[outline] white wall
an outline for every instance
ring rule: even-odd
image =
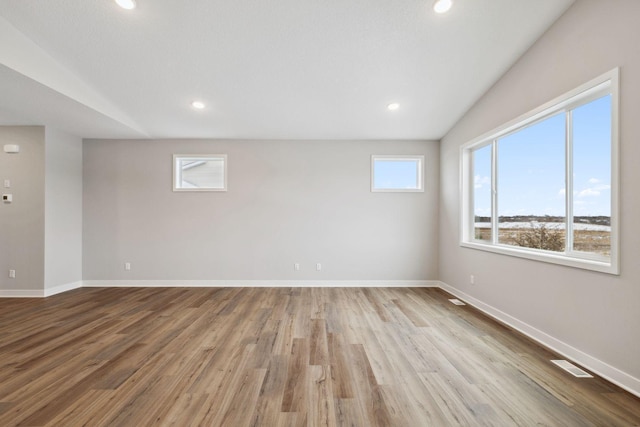
[[[0,296],[11,296],[15,292],[31,291],[35,295],[42,295],[44,275],[44,168],[45,160],[44,151],[45,141],[44,128],[35,126],[0,126],[0,191],[4,194],[9,193],[13,194],[13,203],[7,204],[0,202]],[[6,154],[2,148],[5,144],[18,144],[21,151],[17,154]],[[16,279],[7,278],[9,269],[16,269]],[[11,188],[1,187],[5,179],[10,179]]]
[[[640,180],[640,169],[637,165],[640,154],[640,51],[637,46],[640,39],[640,0],[580,0],[575,3],[548,31],[465,116],[446,136],[441,143],[440,240],[440,277],[442,281],[483,303],[536,329],[551,342],[561,343],[614,380],[640,393],[640,268],[640,223],[638,214],[640,207],[637,184]],[[621,275],[614,276],[459,247],[460,208],[459,203],[459,147],[466,142],[617,66],[621,66]],[[476,285],[469,285],[469,274],[475,274]]]
[[[48,127],[45,130],[46,145],[45,150],[45,268],[44,286],[50,293],[52,288],[77,287],[82,279],[82,139]]]
[[[83,279],[89,280],[437,280],[438,196],[438,143],[421,141],[268,141],[168,140],[89,140],[84,142],[84,204]],[[426,159],[426,191],[422,193],[371,193],[370,188],[371,154],[424,154]],[[172,158],[172,154],[228,154],[228,192],[176,193],[172,191]],[[124,271],[124,262],[132,262],[132,271]],[[294,263],[300,263],[301,271],[294,271]],[[322,263],[322,271],[316,271],[315,263]]]

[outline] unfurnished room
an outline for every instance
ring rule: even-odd
[[[503,426],[640,426],[640,167],[640,0],[277,0],[262,2],[243,0],[0,0],[0,426]]]

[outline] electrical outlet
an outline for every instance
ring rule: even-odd
[[[474,275],[470,275],[470,283],[471,285],[475,285],[475,279]]]
[[[4,182],[4,188],[10,188],[11,186],[10,180],[9,179],[5,179]]]
[[[294,265],[294,269],[295,271],[299,271],[300,269],[300,265],[299,263],[295,263]]]
[[[322,267],[321,263],[317,263],[316,266],[316,270],[319,271],[323,268]]]
[[[16,278],[16,270],[10,269],[9,272],[9,278]]]
[[[131,263],[129,262],[125,262],[124,267],[124,268],[126,271],[130,271],[131,269]]]

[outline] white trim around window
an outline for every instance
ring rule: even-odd
[[[173,154],[173,192],[223,192],[227,191],[227,154]]]
[[[371,155],[371,192],[424,192],[424,155]]]
[[[460,150],[461,215],[460,228],[460,245],[469,248],[612,274],[619,274],[619,184],[619,69],[616,68],[521,116],[463,145]],[[498,205],[500,201],[498,185],[498,141],[544,121],[562,113],[566,118],[565,137],[565,194],[564,199],[566,204],[564,224],[559,224],[565,231],[564,250],[551,250],[535,249],[500,242]],[[572,119],[573,111],[605,96],[611,96],[610,199],[610,250],[608,254],[593,253],[575,250],[573,245],[574,217],[574,199],[577,192],[573,185],[573,130]],[[484,153],[484,169],[490,170],[490,189],[481,195],[491,198],[489,219],[483,227],[491,230],[488,237],[478,233],[477,213],[474,201],[478,178],[474,173],[474,154],[483,148],[487,148]],[[490,168],[486,163],[490,157]]]

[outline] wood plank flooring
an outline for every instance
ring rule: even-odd
[[[474,426],[640,426],[640,399],[598,378],[577,380],[548,361],[560,357],[466,306],[456,306],[446,300],[452,296],[437,288],[163,288],[80,289],[45,299],[0,299],[0,426]]]

